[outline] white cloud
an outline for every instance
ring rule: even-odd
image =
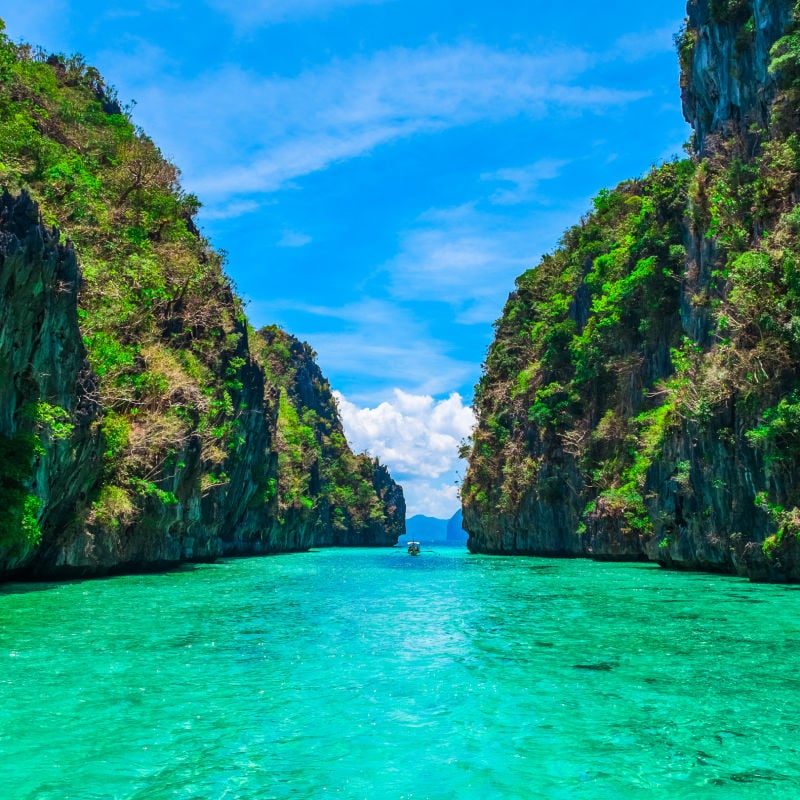
[[[427,325],[401,304],[374,299],[367,299],[342,306],[317,306],[285,301],[253,301],[247,309],[257,326],[277,321],[290,328],[300,338],[308,342],[318,354],[318,359],[327,374],[358,378],[364,385],[401,386],[412,393],[438,395],[475,380],[479,372],[478,353],[475,362],[461,361],[450,354],[451,346],[431,336]],[[286,322],[286,312],[292,313],[292,325]],[[298,315],[307,315],[307,321],[298,321]],[[366,394],[360,393],[359,400],[367,400]]]
[[[458,507],[456,473],[461,462],[457,455],[460,442],[471,434],[475,421],[473,410],[464,404],[460,395],[454,392],[447,399],[437,400],[429,395],[414,395],[395,388],[392,400],[383,402],[374,408],[360,407],[346,399],[342,394],[335,392],[345,432],[354,450],[367,452],[384,462],[404,487],[409,515],[419,513],[442,517],[450,517]]]
[[[223,220],[237,218],[246,214],[253,213],[261,208],[261,204],[255,201],[247,200],[223,204],[219,204],[214,207],[208,208],[202,208],[199,215],[201,221]]]
[[[286,20],[325,15],[337,9],[366,4],[372,5],[389,1],[387,0],[248,0],[244,3],[240,0],[207,0],[210,6],[230,17],[239,30],[243,32],[253,26],[260,26],[282,22]]]
[[[594,63],[588,53],[573,49],[534,54],[521,51],[500,51],[471,42],[455,46],[428,46],[417,49],[399,48],[328,64],[292,77],[263,77],[237,66],[227,66],[188,82],[163,76],[129,88],[138,100],[137,116],[183,167],[189,188],[205,197],[275,191],[304,176],[370,152],[382,144],[421,133],[429,133],[482,120],[500,121],[521,114],[540,118],[555,109],[599,112],[640,99],[646,93],[573,85]]]
[[[516,276],[537,264],[542,254],[553,249],[563,231],[584,209],[573,206],[547,211],[539,209],[523,217],[481,211],[474,203],[455,208],[431,210],[420,216],[415,226],[402,233],[397,255],[384,265],[394,297],[410,301],[423,295],[427,299],[448,303],[457,310],[456,322],[462,324],[480,324],[494,321],[499,315]]]
[[[621,57],[624,61],[631,62],[643,60],[653,56],[668,52],[671,53],[675,51],[674,38],[680,27],[682,21],[676,20],[675,22],[658,29],[626,34],[617,39],[608,55],[609,60],[615,60]]]
[[[535,199],[535,193],[541,181],[553,179],[559,176],[563,167],[567,165],[568,161],[552,159],[542,159],[534,163],[521,167],[501,169],[481,176],[484,181],[498,182],[511,185],[496,189],[489,199],[491,203],[498,205],[514,205]]]
[[[312,237],[296,231],[284,231],[281,237],[277,243],[277,247],[290,248],[301,248],[311,243],[312,241]]]

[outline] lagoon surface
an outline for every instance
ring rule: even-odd
[[[197,798],[201,800],[334,797],[374,800],[544,798],[578,800],[648,798],[795,798],[800,795],[800,594],[795,587],[753,585],[735,578],[665,572],[655,566],[475,556],[442,547],[411,558],[402,550],[331,550],[288,556],[234,560],[163,574],[66,583],[0,586],[0,797],[10,800]]]

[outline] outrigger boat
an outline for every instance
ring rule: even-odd
[[[407,552],[412,555],[420,555],[420,543],[416,541],[409,541],[408,543]]]

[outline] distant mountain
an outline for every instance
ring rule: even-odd
[[[406,536],[402,538],[404,541],[413,540],[424,542],[445,541],[447,532],[447,520],[444,520],[423,515],[416,515],[406,520]]]
[[[406,535],[399,540],[401,544],[411,540],[418,541],[424,544],[444,544],[462,546],[466,544],[467,534],[461,528],[462,513],[460,509],[448,520],[436,518],[423,515],[416,515],[406,520]]]
[[[447,521],[446,536],[447,542],[451,544],[465,545],[468,538],[468,533],[462,527],[462,522],[463,518],[461,508]]]

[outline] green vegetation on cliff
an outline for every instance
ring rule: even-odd
[[[692,1],[686,29],[679,41],[688,111],[700,108],[702,154],[657,168],[644,178],[600,193],[590,214],[565,234],[559,249],[519,278],[498,325],[475,398],[479,419],[462,496],[471,546],[479,550],[571,553],[605,557],[650,558],[662,563],[750,573],[753,577],[800,579],[800,369],[800,162],[797,21],[772,46],[773,86],[747,86],[768,68],[757,64],[737,78],[754,107],[734,109],[726,119],[712,108],[725,92],[715,89],[716,72],[701,87],[693,84],[692,67],[700,52],[739,60],[740,65],[753,65],[757,44],[743,35],[763,6],[760,0],[732,3]],[[771,103],[766,126],[756,124],[766,92]],[[770,11],[791,18],[790,2]],[[717,63],[721,87],[731,66]],[[729,50],[725,36],[739,37]]]
[[[314,357],[307,347],[297,358],[284,359],[288,337],[277,331],[257,338],[257,358],[252,354],[253,334],[219,257],[192,222],[200,201],[181,189],[178,171],[144,132],[135,126],[96,70],[77,57],[49,56],[27,45],[15,45],[0,33],[0,184],[11,199],[24,191],[33,199],[44,223],[60,230],[61,248],[45,234],[30,233],[37,220],[9,200],[6,216],[25,219],[7,234],[20,237],[6,256],[24,251],[29,262],[68,259],[74,251],[80,266],[79,278],[29,290],[77,295],[80,344],[72,368],[77,386],[22,386],[24,366],[5,366],[8,381],[17,389],[1,441],[10,454],[0,475],[0,491],[8,501],[0,527],[0,551],[27,558],[45,533],[43,552],[56,540],[67,550],[83,537],[108,545],[107,561],[172,561],[159,545],[138,546],[161,535],[178,542],[170,552],[180,558],[220,550],[219,537],[243,537],[259,550],[296,549],[328,541],[334,528],[348,531],[347,543],[360,544],[359,532],[371,527],[368,544],[391,539],[402,513],[402,493],[387,505],[381,498],[391,480],[381,473],[382,489],[373,486],[378,464],[350,453],[324,380],[302,397],[291,387],[301,363]],[[45,488],[34,489],[37,470],[44,483],[53,483],[48,457],[36,456],[58,434],[86,468],[69,519],[49,526]],[[43,409],[60,409],[59,417],[31,424],[24,419],[23,403]],[[306,530],[310,511],[321,504],[313,537]],[[62,326],[63,316],[54,315],[44,327]],[[223,526],[244,526],[239,533],[223,532]],[[9,276],[9,302],[13,302],[14,278]],[[324,415],[310,404],[325,404]],[[270,540],[273,524],[282,529]],[[38,240],[47,240],[42,257]],[[237,539],[239,550],[251,546]]]
[[[279,393],[276,446],[278,454],[278,479],[269,491],[277,495],[279,509],[284,513],[289,509],[316,515],[332,532],[335,543],[345,543],[351,536],[368,543],[378,530],[394,528],[400,536],[403,530],[394,522],[400,497],[377,477],[381,472],[378,462],[365,454],[353,454],[346,441],[336,405],[328,383],[316,366],[312,349],[275,326],[268,326],[258,332],[254,340],[255,355],[264,368],[268,381]]]
[[[557,440],[565,451],[580,456],[583,470],[602,500],[636,527],[645,525],[640,483],[655,452],[656,430],[664,426],[663,394],[630,390],[651,381],[646,364],[657,360],[660,349],[681,344],[675,335],[678,312],[678,286],[685,250],[681,242],[683,199],[694,169],[689,161],[665,165],[641,181],[627,183],[596,198],[594,212],[565,235],[561,248],[517,280],[517,290],[507,303],[475,397],[482,421],[474,437],[473,466],[464,488],[464,500],[484,505],[487,512],[513,510],[549,455],[545,443]]]
[[[159,490],[157,483],[175,467],[175,455],[193,437],[199,438],[203,460],[218,470],[237,448],[237,381],[234,369],[244,336],[241,308],[221,268],[221,259],[195,231],[191,218],[199,206],[197,199],[180,191],[177,171],[143,132],[135,128],[95,71],[79,58],[48,57],[26,46],[17,47],[5,38],[0,43],[0,181],[11,194],[26,189],[38,204],[45,222],[57,226],[80,254],[82,277],[79,317],[90,365],[97,376],[97,401],[106,412],[99,425],[103,440],[103,482],[107,487],[85,510],[87,518],[118,523],[134,512],[133,495],[148,496],[167,503],[176,501],[172,492]]]

